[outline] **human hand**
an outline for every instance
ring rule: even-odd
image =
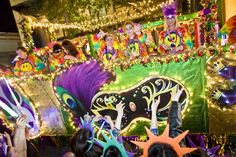
[[[105,36],[106,34],[103,30],[99,30],[101,31],[98,33],[98,36],[99,38]]]
[[[171,97],[172,101],[177,101],[178,102],[181,95],[183,91],[183,87],[182,89],[179,89],[179,87],[177,84],[176,90],[172,90],[171,93]]]
[[[84,115],[84,121],[90,121],[91,123],[92,119],[92,118],[88,113]]]
[[[152,45],[147,41],[147,42],[144,43],[149,47]]]
[[[112,56],[112,61],[113,59],[114,63],[117,58],[118,57],[116,53],[115,55]]]
[[[24,76],[25,74],[25,72],[21,72],[23,71],[19,72],[19,76]]]
[[[27,71],[29,72],[25,72],[24,75],[26,76],[30,76],[34,74],[34,72],[32,71]]]
[[[128,56],[128,50],[124,50],[123,53],[125,56]]]
[[[4,132],[3,136],[6,138],[7,144],[9,147],[12,147],[12,144],[10,135],[6,132]]]
[[[104,119],[110,126],[112,130],[114,128],[114,124],[110,116],[106,115],[105,117],[104,115]]]
[[[79,60],[75,57],[70,55],[65,55],[64,58],[66,60],[77,61]]]
[[[160,103],[160,94],[157,99],[154,99],[154,97],[152,102],[151,109],[152,113],[156,113],[158,107]]]
[[[3,136],[7,139],[11,139],[9,134],[6,132],[4,132]]]
[[[125,105],[124,107],[124,104],[126,104],[121,102],[123,101],[120,101],[119,104],[116,105],[116,110],[119,116],[123,116],[124,112]]]
[[[162,46],[164,49],[165,50],[169,50],[170,48],[168,45],[164,44],[162,44]]]
[[[176,52],[181,51],[184,49],[182,45],[178,46],[175,50]]]
[[[101,115],[97,115],[93,117],[93,121],[96,122],[97,122],[102,119],[102,116]]]
[[[23,128],[24,129],[26,125],[26,118],[28,118],[24,115],[22,116],[21,116],[18,118],[17,118],[16,122],[17,128]]]
[[[137,58],[138,57],[138,53],[134,52],[133,52],[130,58],[130,60],[133,60]]]
[[[134,57],[138,56],[138,54],[135,50],[132,54]]]

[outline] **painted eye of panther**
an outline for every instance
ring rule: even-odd
[[[171,35],[166,35],[164,38],[164,43],[171,47],[175,47],[179,46],[181,41],[181,37],[177,34],[173,32],[171,33],[169,34]]]
[[[56,89],[57,95],[58,93],[62,101],[65,105],[68,105],[66,106],[73,109],[77,108],[77,104],[80,104],[80,102],[73,97],[72,94],[63,88],[61,87],[56,87]]]
[[[76,101],[72,96],[66,93],[63,93],[62,95],[62,99],[65,104],[72,108],[75,108],[77,106]]]
[[[62,87],[58,86],[57,88],[56,86],[56,91],[60,98],[61,102],[65,104],[68,109],[72,109],[70,110],[75,114],[82,114],[86,113],[86,111],[84,107],[80,101],[68,91],[66,90]]]

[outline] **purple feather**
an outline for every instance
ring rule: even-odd
[[[98,62],[93,60],[94,61],[86,62],[79,64],[74,65],[69,69],[63,73],[55,79],[54,86],[58,86],[62,87],[68,91],[74,96],[82,103],[86,110],[88,112],[91,106],[91,101],[94,96],[99,90],[102,86],[104,84],[108,82],[112,75],[108,72],[103,70],[103,69]]]

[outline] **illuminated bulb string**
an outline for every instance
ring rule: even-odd
[[[169,3],[173,2],[173,0],[169,1],[171,2],[159,4],[153,7],[149,7],[146,10],[142,9],[140,10],[145,10],[141,12],[143,13],[136,13],[130,16],[121,15],[124,14],[122,13],[127,14],[129,11],[129,9],[125,10],[125,11],[120,13],[116,13],[113,15],[108,15],[104,17],[106,20],[100,20],[96,19],[89,21],[84,21],[80,23],[61,24],[57,23],[48,23],[36,22],[32,22],[31,25],[33,28],[40,27],[58,29],[78,29],[82,31],[94,30],[100,27],[108,26],[109,25],[118,23],[124,21],[131,20],[136,18],[140,18],[144,16],[149,15],[153,12],[161,8],[165,5]],[[146,5],[152,2],[150,1],[144,2],[137,8],[140,8],[146,4]],[[114,19],[112,20],[114,21],[109,22],[109,17]],[[96,23],[94,26],[93,23]],[[100,23],[97,22],[100,21]],[[30,21],[32,21],[31,19]],[[124,17],[126,18],[123,18]]]

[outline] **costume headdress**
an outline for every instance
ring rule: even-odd
[[[87,142],[90,143],[90,144],[87,150],[85,151],[87,152],[92,148],[94,141],[94,130],[95,128],[94,121],[91,119],[90,118],[88,114],[88,112],[83,120],[82,116],[81,118],[80,116],[80,121],[81,123],[79,125],[80,129],[86,129],[90,131],[91,133],[91,135]]]
[[[99,143],[97,144],[100,144],[103,148],[103,155],[102,155],[103,157],[105,153],[108,148],[112,146],[117,148],[121,154],[122,156],[123,157],[133,157],[134,155],[134,153],[127,152],[124,147],[123,144],[122,138],[120,138],[119,142],[114,136],[111,130],[110,129],[109,133],[111,136],[111,138],[110,138],[103,133],[103,132],[101,133],[103,137],[105,140],[105,142],[102,141],[98,139],[95,140]]]
[[[177,3],[176,2],[172,2],[171,4],[164,5],[162,9],[162,10],[164,17],[175,17],[177,14]]]
[[[149,140],[145,142],[134,141],[130,141],[133,143],[143,148],[143,153],[142,157],[147,157],[148,155],[148,151],[151,146],[156,143],[162,144],[166,144],[173,148],[173,149],[179,157],[181,157],[185,154],[189,153],[197,149],[198,148],[194,148],[180,147],[179,142],[185,137],[188,132],[188,131],[183,132],[183,133],[178,136],[174,138],[169,137],[169,125],[168,123],[162,135],[158,136],[154,135],[150,130],[145,127],[147,133],[149,138]]]

